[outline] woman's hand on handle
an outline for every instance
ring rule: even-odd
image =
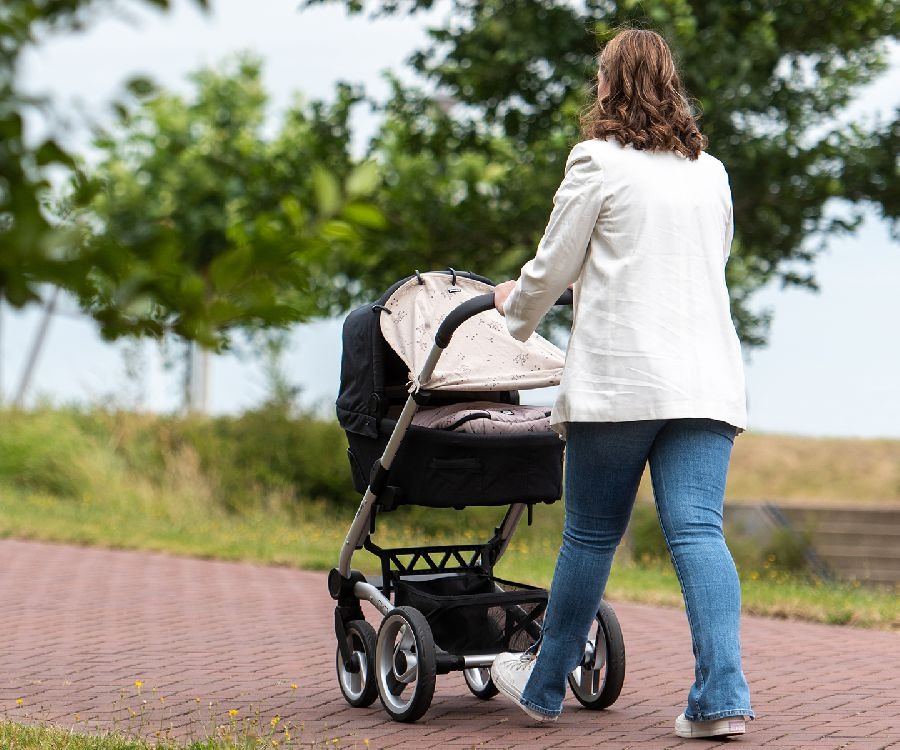
[[[504,316],[504,305],[507,299],[515,287],[517,282],[514,280],[508,280],[495,286],[494,291],[494,303],[495,307],[500,314]]]

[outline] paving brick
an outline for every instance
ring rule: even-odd
[[[745,616],[743,627],[745,666],[758,715],[745,736],[733,740],[683,741],[672,734],[673,719],[682,709],[694,663],[684,611],[616,602],[625,637],[628,666],[625,688],[616,704],[605,712],[586,712],[569,698],[559,723],[538,726],[502,699],[481,702],[470,695],[460,674],[440,675],[432,708],[417,724],[392,723],[377,703],[366,709],[352,710],[340,696],[334,673],[333,605],[322,573],[149,554],[0,539],[0,628],[5,642],[0,662],[0,715],[25,723],[48,722],[83,732],[121,731],[195,741],[231,724],[255,720],[264,725],[276,714],[305,745],[362,748],[606,748],[793,748],[900,748],[900,634]],[[367,603],[363,610],[377,629],[379,616]],[[229,708],[240,712],[232,721]]]

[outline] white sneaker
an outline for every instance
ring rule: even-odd
[[[675,719],[675,732],[678,737],[687,738],[701,738],[744,734],[746,730],[745,716],[736,716],[706,721],[693,721],[686,719],[683,713]]]
[[[492,679],[499,692],[511,700],[530,717],[538,722],[556,721],[558,717],[545,715],[531,709],[521,703],[522,693],[531,674],[535,661],[535,656],[527,653],[515,653],[505,652],[500,654],[495,658],[490,671]]]

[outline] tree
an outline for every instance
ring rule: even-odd
[[[345,309],[353,282],[340,271],[361,253],[363,236],[383,225],[381,214],[364,199],[380,180],[374,163],[355,164],[349,154],[348,112],[358,97],[348,87],[340,87],[334,105],[293,106],[274,139],[263,137],[266,103],[258,60],[244,56],[222,72],[203,70],[190,77],[196,90],[192,98],[135,86],[135,100],[122,110],[119,124],[95,143],[103,155],[97,166],[80,174],[70,198],[79,238],[76,244],[78,259],[91,271],[72,287],[108,339],[129,335],[164,336],[167,332],[216,350],[229,347],[234,331],[284,326]]]
[[[731,175],[737,233],[728,273],[736,325],[746,345],[763,345],[769,316],[751,310],[752,293],[771,281],[816,288],[811,263],[829,235],[856,228],[865,202],[898,225],[897,123],[845,124],[845,110],[861,87],[885,71],[887,42],[897,37],[900,12],[894,0],[714,2],[695,0],[590,0],[578,5],[554,0],[453,0],[446,25],[430,30],[432,45],[412,56],[411,65],[437,89],[431,98],[398,89],[386,108],[387,122],[372,150],[395,176],[383,194],[384,210],[393,223],[375,267],[401,269],[407,257],[419,254],[424,221],[413,215],[402,187],[421,171],[422,187],[439,198],[444,193],[426,180],[448,187],[454,183],[453,170],[468,169],[463,188],[491,185],[489,200],[463,206],[454,198],[418,207],[428,212],[428,225],[457,231],[428,233],[430,257],[463,258],[475,265],[513,274],[535,249],[568,148],[579,139],[576,114],[587,102],[595,75],[597,48],[625,24],[657,29],[669,39],[680,62],[685,83],[697,100],[711,151],[724,161]],[[380,11],[389,14],[431,8],[434,0],[381,0]],[[351,13],[363,12],[359,0],[308,0],[308,4],[341,1]],[[844,199],[853,210],[835,212],[833,199]],[[409,253],[398,253],[399,237],[409,237]],[[456,103],[450,114],[440,109],[439,101]],[[468,240],[460,224],[471,224]]]
[[[74,158],[51,137],[33,145],[27,142],[23,132],[23,122],[27,115],[39,108],[52,112],[52,103],[24,95],[19,89],[18,68],[23,52],[45,34],[76,31],[88,23],[93,13],[114,5],[112,0],[5,0],[0,6],[0,296],[17,308],[39,299],[38,288],[41,283],[64,283],[82,276],[85,270],[62,251],[66,244],[64,234],[45,208],[49,186],[48,170],[56,165],[71,169]],[[143,0],[144,4],[164,9],[168,8],[169,0]],[[195,0],[199,6],[206,8],[208,0]]]
[[[534,249],[535,235],[546,220],[548,199],[555,187],[558,154],[566,145],[549,139],[528,151],[518,148],[514,140],[496,131],[456,119],[444,103],[392,81],[393,95],[383,111],[384,120],[369,149],[369,156],[380,164],[384,182],[373,198],[389,222],[390,230],[369,238],[366,253],[346,269],[347,274],[359,280],[359,297],[370,297],[416,269],[443,268],[450,265],[488,275],[508,274]]]
[[[23,121],[36,107],[52,113],[52,102],[30,98],[19,91],[18,66],[23,51],[49,33],[75,32],[88,24],[95,14],[117,5],[113,0],[11,0],[0,5],[0,297],[18,308],[39,298],[41,284],[54,284],[75,294],[99,323],[104,337],[173,334],[211,348],[227,347],[234,329],[279,326],[345,309],[355,283],[340,271],[339,257],[350,263],[364,235],[384,224],[379,212],[363,198],[379,181],[375,164],[355,164],[348,155],[348,113],[360,95],[347,86],[339,87],[335,104],[297,105],[287,114],[279,136],[268,142],[261,136],[266,100],[255,59],[240,60],[229,75],[204,70],[194,77],[198,95],[192,103],[154,89],[149,81],[135,78],[126,85],[132,99],[115,103],[120,115],[119,126],[96,142],[104,156],[98,168],[78,168],[77,159],[53,139],[30,145],[23,135]],[[63,203],[51,206],[48,169],[61,166],[76,176]],[[145,4],[167,10],[170,0],[143,0]],[[208,0],[194,0],[205,9]]]

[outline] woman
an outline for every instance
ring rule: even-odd
[[[601,53],[596,103],[581,121],[586,139],[572,149],[545,234],[534,258],[523,267],[519,279],[498,284],[494,298],[514,338],[526,340],[561,293],[574,283],[574,318],[565,368],[551,422],[567,440],[565,479],[566,518],[538,655],[502,653],[491,668],[495,685],[536,720],[555,719],[561,711],[568,673],[577,666],[610,571],[613,554],[625,531],[645,465],[649,462],[658,514],[684,596],[696,660],[695,679],[675,728],[681,738],[741,734],[753,714],[742,668],[739,639],[740,591],[737,574],[721,530],[725,482],[734,436],[747,425],[741,348],[731,319],[724,270],[733,234],[730,188],[723,164],[703,151],[705,143],[687,103],[670,50],[658,33],[628,29],[611,40]]]

